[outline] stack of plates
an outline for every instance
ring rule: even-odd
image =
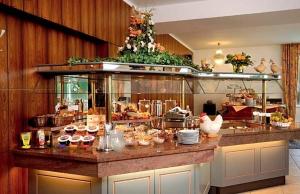
[[[199,130],[190,130],[184,129],[186,130],[180,130],[178,133],[178,142],[182,144],[195,144],[199,142]]]

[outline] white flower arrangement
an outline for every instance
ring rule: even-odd
[[[153,20],[149,20],[149,24],[152,25],[154,25],[155,24]]]
[[[133,47],[129,44],[128,43],[126,47],[128,48],[126,49],[131,49]]]
[[[134,44],[133,48],[133,52],[137,52],[138,50],[138,49]]]
[[[155,45],[151,43],[148,43],[148,52],[154,52],[155,50]]]
[[[141,47],[144,47],[145,46],[145,42],[143,41],[139,42],[141,43]]]
[[[155,42],[154,41],[153,37],[151,35],[149,38],[151,43]]]

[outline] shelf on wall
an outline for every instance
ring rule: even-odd
[[[277,74],[246,73],[241,73],[215,72],[202,72],[198,70],[188,66],[161,65],[153,64],[144,64],[128,63],[106,62],[87,62],[89,63],[71,64],[73,65],[65,64],[42,64],[37,66],[37,72],[43,74],[61,75],[88,74],[102,73],[117,74],[139,74],[162,75],[170,76],[175,75],[184,76],[192,78],[211,79],[227,79],[250,80],[264,80],[268,81],[273,80],[280,80],[281,76]]]

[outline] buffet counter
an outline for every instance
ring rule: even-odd
[[[14,155],[14,166],[43,170],[68,173],[88,176],[99,177],[109,176],[119,174],[169,167],[210,162],[213,159],[214,151],[218,144],[220,138],[214,138],[212,139],[203,139],[200,144],[190,145],[182,145],[175,142],[168,142],[158,145],[131,147],[126,147],[120,152],[113,151],[108,153],[96,151],[94,147],[90,149],[82,149],[78,148],[73,150],[69,148],[65,149],[58,148],[40,149],[32,149],[26,150],[16,149],[13,151]],[[96,140],[94,144],[97,144]]]
[[[97,140],[95,141],[93,147],[89,148],[55,148],[57,147],[42,149],[13,149],[14,161],[15,166],[36,169],[76,174],[96,177],[100,177],[146,170],[199,163],[204,163],[213,160],[214,150],[218,147],[235,146],[247,144],[252,144],[265,142],[284,141],[300,138],[300,123],[292,124],[289,128],[283,129],[259,125],[248,122],[233,122],[225,122],[222,127],[217,138],[202,138],[201,143],[192,145],[180,145],[176,141],[168,142],[158,145],[126,147],[121,152],[113,151],[108,153],[96,151]]]
[[[254,123],[248,122],[230,121],[226,121],[223,125],[219,133],[221,136],[219,146],[226,146],[246,144],[266,142],[273,141],[285,140],[286,141],[294,139],[300,139],[300,123],[293,123],[290,127],[286,128],[279,128],[270,126],[260,125]]]
[[[87,148],[65,148],[31,149],[27,150],[17,149],[13,150],[15,166],[31,169],[29,182],[37,189],[29,192],[32,194],[46,193],[50,185],[61,184],[65,186],[56,187],[58,194],[62,191],[74,192],[74,180],[78,180],[80,185],[83,181],[90,181],[91,185],[96,184],[96,188],[101,188],[101,192],[92,190],[88,191],[84,190],[77,193],[103,193],[108,194],[129,193],[176,193],[175,191],[182,193],[198,193],[207,194],[210,187],[212,193],[236,193],[276,185],[285,184],[285,177],[288,173],[288,140],[300,137],[300,124],[296,123],[285,129],[261,126],[250,122],[235,122],[231,121],[224,123],[218,137],[214,138],[203,137],[200,143],[192,145],[182,145],[173,141],[157,145],[125,147],[122,151],[102,152],[98,152],[95,147],[99,142],[95,141],[93,147]],[[70,191],[66,185],[70,181]],[[87,186],[87,190],[94,187]],[[164,192],[158,190],[164,188]],[[133,184],[131,188],[127,185]],[[133,188],[135,190],[127,190]]]
[[[279,128],[270,126],[260,125],[249,122],[230,121],[223,123],[223,127],[219,132],[221,136],[218,148],[215,149],[214,159],[211,164],[211,193],[221,194],[224,193],[237,193],[279,185],[285,184],[285,176],[287,176],[289,172],[289,167],[288,140],[300,138],[300,123],[293,124],[287,128]]]

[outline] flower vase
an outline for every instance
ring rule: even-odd
[[[244,70],[243,66],[233,65],[232,64],[233,68],[233,72],[236,73],[243,73],[243,69]]]

